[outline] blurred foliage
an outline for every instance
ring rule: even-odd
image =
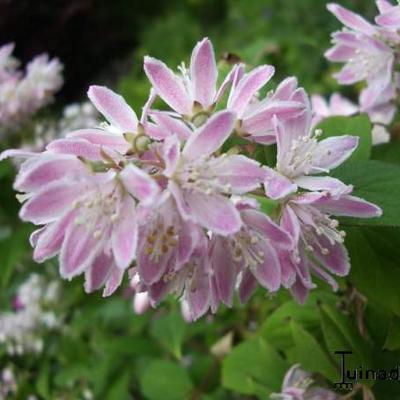
[[[12,366],[18,378],[17,399],[25,399],[34,392],[40,399],[89,399],[88,389],[95,399],[208,400],[268,398],[269,393],[279,391],[285,372],[295,362],[317,375],[317,379],[326,384],[339,378],[339,360],[334,354],[334,350],[353,350],[352,365],[368,368],[393,368],[400,358],[400,335],[399,261],[400,257],[398,200],[400,193],[400,149],[385,144],[372,149],[372,160],[368,160],[371,150],[369,122],[361,116],[353,119],[333,119],[324,122],[324,135],[351,133],[360,136],[362,146],[351,162],[337,172],[337,176],[356,185],[356,193],[383,206],[386,216],[375,228],[371,219],[362,222],[369,226],[359,229],[352,220],[343,220],[348,235],[347,242],[352,260],[352,271],[348,280],[340,280],[340,291],[335,295],[322,281],[304,306],[297,305],[285,290],[270,298],[261,289],[246,306],[235,305],[233,309],[221,309],[216,316],[208,316],[190,325],[183,321],[175,299],[143,316],[134,315],[131,304],[133,294],[127,286],[111,298],[103,299],[99,294],[85,295],[81,279],[62,283],[62,296],[55,311],[65,319],[62,331],[45,335],[45,349],[40,356],[9,357],[0,346],[0,367]],[[123,56],[123,52],[109,50],[122,38],[123,48],[130,39],[129,51],[135,46],[131,70],[118,79],[116,88],[138,112],[146,100],[149,86],[142,69],[143,56],[149,54],[175,67],[183,60],[188,62],[193,45],[205,35],[211,38],[221,59],[232,53],[250,64],[270,63],[276,67],[276,82],[289,75],[296,75],[309,92],[330,93],[338,88],[331,76],[332,68],[324,61],[323,53],[329,46],[329,34],[340,26],[326,10],[326,2],[319,0],[174,0],[166,2],[82,2],[100,23],[94,31],[89,23],[86,29],[81,23],[83,41],[78,44],[80,29],[66,50],[62,40],[57,53],[62,57],[64,51],[87,52],[87,58],[76,59],[84,77],[79,83],[82,96],[89,80],[97,76],[101,83],[117,80],[113,74],[105,75],[102,63]],[[0,165],[0,252],[1,256],[0,305],[2,310],[10,309],[10,300],[18,285],[33,271],[58,279],[56,260],[42,266],[33,265],[27,237],[32,228],[18,221],[19,206],[12,189],[14,169],[11,163],[3,161]],[[389,382],[369,382],[378,400],[400,399],[397,385]],[[362,0],[342,0],[342,4],[367,16],[374,15],[374,2]],[[265,164],[272,164],[276,153],[272,148],[256,156]],[[112,20],[113,28],[104,36],[99,26]],[[266,201],[262,205],[264,212],[269,213],[275,209],[274,203]],[[119,36],[110,38],[109,32],[119,27]],[[350,97],[354,95],[353,88],[342,88]],[[75,29],[73,24],[64,32]]]

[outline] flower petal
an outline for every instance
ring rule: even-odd
[[[267,65],[257,67],[243,77],[239,82],[236,88],[233,89],[233,93],[228,102],[228,109],[233,111],[237,113],[239,118],[241,117],[246,108],[250,101],[263,86],[270,80],[273,75],[275,71],[274,67]]]
[[[111,239],[113,252],[115,261],[117,267],[123,269],[127,268],[133,260],[135,256],[137,244],[138,226],[136,215],[134,200],[130,196],[125,196],[123,203],[118,211],[118,218],[116,222],[114,222],[113,230]]]
[[[185,115],[191,115],[192,111],[193,101],[189,96],[181,80],[162,62],[146,55],[144,62],[144,69],[147,76],[159,96],[173,109],[179,113]]]
[[[205,109],[212,105],[215,94],[217,77],[217,69],[213,47],[209,39],[205,38],[200,43],[199,41],[193,50],[190,65],[190,75],[193,85],[194,100],[200,103]]]
[[[164,175],[170,178],[175,171],[180,157],[180,144],[178,139],[176,135],[172,135],[164,140],[162,147],[162,153],[165,164]]]
[[[267,196],[274,200],[286,197],[288,195],[297,191],[297,185],[295,184],[287,178],[268,167],[264,167],[265,173],[265,179],[264,184],[265,188],[265,192]]]
[[[169,115],[168,113],[160,111],[151,111],[150,115],[154,122],[161,128],[169,133],[169,135],[176,134],[180,140],[187,140],[191,136],[192,132],[190,128],[183,122]]]
[[[372,25],[359,15],[354,13],[339,5],[334,3],[329,3],[326,8],[337,17],[339,21],[343,23],[346,26],[350,28],[363,33],[367,35],[373,35],[376,33],[376,29]]]
[[[300,187],[312,191],[329,191],[333,196],[337,196],[342,194],[346,194],[350,193],[354,188],[350,185],[351,186],[346,185],[338,179],[326,176],[319,177],[311,176],[302,176],[295,179],[295,183]]]
[[[131,163],[122,170],[119,176],[123,184],[125,189],[133,196],[143,203],[143,205],[149,205],[154,201],[160,190],[158,184],[145,172]]]
[[[112,267],[112,257],[103,252],[97,256],[93,263],[91,267],[85,271],[85,281],[84,286],[86,293],[90,293],[99,289],[104,285],[110,274],[110,271]]]
[[[66,154],[78,156],[92,161],[99,161],[103,160],[100,146],[94,144],[84,139],[76,138],[68,138],[64,139],[58,139],[53,141],[46,146],[46,150],[53,153],[60,154]]]
[[[114,266],[111,271],[108,279],[107,279],[105,287],[103,293],[103,297],[107,297],[113,294],[121,284],[124,274],[124,270],[121,270],[121,269]]]
[[[41,190],[35,193],[22,207],[19,214],[21,219],[25,221],[29,221],[35,224],[47,224],[57,219],[68,209],[72,209],[74,201],[81,195],[84,188],[84,186],[76,183],[68,183],[61,181],[56,181],[47,185]]]
[[[123,97],[115,93],[111,90],[105,87],[99,86],[90,86],[88,93],[88,97],[100,113],[104,115],[107,120],[114,126],[118,128],[123,132],[136,132],[137,130],[138,120],[136,115],[129,105],[126,102]]]
[[[220,148],[222,145],[230,135],[234,127],[235,119],[235,114],[229,111],[220,111],[212,116],[198,131],[192,134],[188,141],[187,141],[183,150],[183,155],[188,159],[192,160],[202,156],[208,156]]]
[[[218,194],[212,194],[208,195],[204,193],[185,190],[183,194],[185,199],[186,203],[190,205],[190,213],[195,222],[217,234],[223,235],[223,236],[235,233],[241,228],[241,219],[238,211],[230,200],[230,199]]]
[[[342,135],[344,136],[330,137],[325,139],[318,143],[317,149],[314,153],[313,165],[319,168],[330,170],[342,164],[346,160],[350,157],[357,147],[359,142],[359,138],[355,136]]]
[[[238,290],[239,298],[241,304],[245,304],[256,290],[258,286],[258,283],[254,276],[250,271],[251,270],[247,269],[243,272],[241,279]]]

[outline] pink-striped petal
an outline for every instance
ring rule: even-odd
[[[190,65],[190,75],[193,86],[194,100],[200,103],[205,109],[212,105],[215,94],[217,78],[217,69],[213,47],[209,39],[205,38],[195,46],[192,55]]]
[[[247,106],[251,100],[256,94],[271,78],[275,72],[274,67],[267,65],[257,67],[243,77],[239,82],[237,86],[234,90],[233,94],[229,100],[227,108],[237,113],[239,118],[241,117]]]
[[[105,287],[103,293],[103,297],[107,297],[113,294],[121,284],[124,274],[124,270],[121,270],[121,269],[114,266],[111,271],[109,276],[106,282]]]
[[[162,147],[162,151],[163,159],[165,163],[164,176],[171,177],[173,173],[174,173],[178,163],[180,155],[180,144],[178,139],[176,135],[172,135],[164,140]]]
[[[377,16],[375,20],[377,24],[390,29],[398,29],[400,26],[400,7],[398,6],[382,13],[381,15]]]
[[[112,266],[112,261],[113,261],[111,256],[103,252],[97,256],[93,263],[91,267],[85,271],[85,281],[84,286],[86,293],[90,293],[95,291],[101,288],[106,282],[110,274]]]
[[[354,13],[339,5],[334,3],[329,3],[327,6],[328,10],[336,16],[340,22],[341,22],[346,26],[350,28],[363,33],[367,35],[373,35],[376,33],[376,29],[372,25],[359,15]]]
[[[337,196],[343,194],[347,194],[351,192],[354,187],[346,185],[339,180],[335,178],[325,176],[321,177],[311,176],[302,176],[295,179],[295,183],[300,187],[312,191],[329,191],[333,196]]]
[[[230,135],[233,129],[235,121],[235,114],[229,111],[220,111],[213,116],[196,132],[192,134],[192,135],[186,143],[182,154],[188,159],[196,159],[202,156],[208,156],[220,148],[222,145]]]
[[[191,115],[192,111],[193,101],[189,96],[181,80],[162,62],[146,55],[144,62],[144,69],[147,76],[157,93],[169,106],[180,114]]]
[[[125,188],[129,193],[140,201],[145,205],[149,205],[154,201],[160,190],[158,184],[145,172],[139,168],[132,164],[128,164],[121,172],[119,176]]]
[[[241,228],[241,219],[238,211],[230,200],[222,195],[216,194],[207,195],[207,194],[200,192],[185,191],[184,196],[186,203],[190,205],[190,214],[194,221],[205,228],[210,230],[213,232],[224,236],[235,233]]]
[[[314,153],[313,163],[316,167],[328,170],[333,169],[340,165],[350,157],[357,147],[359,142],[359,138],[355,136],[342,135],[344,136],[330,137],[319,142],[317,149]]]
[[[293,244],[296,246],[298,244],[300,236],[300,229],[301,231],[300,223],[295,213],[292,208],[288,205],[284,207],[281,219],[281,226],[285,231],[289,233],[293,240]]]
[[[115,262],[117,267],[123,269],[127,268],[133,260],[135,256],[137,244],[138,226],[136,215],[134,200],[130,196],[125,196],[125,198],[119,209],[117,210],[118,214],[117,221],[114,223],[111,240]]]
[[[45,147],[49,152],[59,154],[66,154],[78,156],[92,161],[99,161],[103,160],[101,153],[101,147],[90,142],[84,139],[76,138],[69,138],[65,139],[58,139],[53,141]]]
[[[169,115],[168,113],[160,111],[153,111],[149,114],[153,120],[160,128],[164,130],[170,135],[176,134],[180,140],[187,140],[191,136],[192,132],[190,128],[183,122]]]
[[[129,105],[126,102],[123,97],[115,93],[111,90],[105,87],[99,86],[90,86],[88,93],[88,97],[100,113],[104,115],[107,120],[114,126],[118,128],[123,132],[136,132],[137,130],[138,120],[136,115]]]
[[[84,192],[84,186],[74,183],[68,183],[61,181],[56,181],[47,185],[41,190],[35,193],[22,207],[19,214],[21,219],[25,221],[29,221],[35,224],[46,224],[56,220],[66,211],[73,208],[73,203]]]
[[[267,196],[274,200],[286,197],[286,196],[297,191],[297,185],[295,184],[287,178],[268,167],[264,167],[265,173],[265,181],[264,179],[265,192]]]
[[[238,290],[239,299],[241,303],[242,304],[243,304],[247,303],[250,298],[256,290],[258,286],[257,280],[256,280],[254,276],[250,271],[251,270],[247,269],[243,272],[241,279]]]

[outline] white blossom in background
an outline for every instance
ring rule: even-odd
[[[41,108],[50,103],[53,99],[55,94],[61,87],[63,83],[63,79],[62,74],[63,66],[57,58],[50,59],[47,54],[43,54],[36,57],[27,64],[25,73],[18,68],[19,62],[12,55],[14,48],[14,44],[8,44],[0,47],[0,134],[3,135],[9,131],[19,127]]]
[[[3,400],[10,399],[10,396],[15,394],[17,390],[17,384],[13,370],[11,368],[7,367],[0,371],[0,400]]]
[[[43,348],[43,341],[41,337],[42,330],[50,330],[57,329],[60,325],[60,320],[50,308],[59,299],[59,284],[55,281],[48,283],[40,276],[36,274],[32,274],[18,289],[17,293],[13,301],[13,311],[0,313],[0,346],[4,345],[9,355],[21,355],[25,353],[40,353]]]

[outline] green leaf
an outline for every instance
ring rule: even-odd
[[[378,145],[372,147],[372,153],[371,158],[374,159],[390,163],[396,164],[400,164],[400,141],[396,141],[392,142]]]
[[[129,387],[132,379],[130,372],[126,372],[121,375],[116,378],[118,379],[113,380],[107,393],[106,399],[110,399],[111,400],[115,399],[122,400],[128,400],[132,398],[129,392]]]
[[[149,400],[177,400],[186,399],[193,388],[193,386],[187,371],[179,365],[169,361],[163,360],[155,360],[147,367],[140,378],[140,385],[142,394]]]
[[[326,344],[333,358],[335,351],[352,351],[353,355],[349,357],[349,367],[356,368],[361,365],[370,366],[371,354],[371,349],[369,345],[360,335],[352,321],[333,307],[326,304],[320,305],[320,312],[322,327]]]
[[[400,270],[398,262],[400,255],[400,230],[396,228],[366,227],[362,229],[356,228],[347,229],[346,246],[349,251],[352,266],[349,278],[359,291],[369,299],[376,302],[383,308],[400,315]]]
[[[151,335],[156,339],[169,351],[178,359],[180,359],[182,354],[181,350],[183,341],[185,336],[186,326],[180,313],[176,312],[173,312],[154,320],[151,327]]]
[[[400,188],[400,166],[373,160],[363,161],[346,164],[336,170],[332,171],[332,175],[346,183],[354,185],[354,195],[362,198],[380,206],[383,210],[383,217],[375,218],[340,218],[344,224],[357,226],[366,225],[389,226],[400,226],[400,214],[399,210]]]
[[[315,338],[300,325],[293,321],[290,323],[295,346],[290,353],[292,362],[300,364],[302,368],[308,371],[322,374],[329,379],[334,381],[338,376],[338,371],[325,351],[320,345],[316,338]]]
[[[323,133],[322,132],[321,140],[328,137],[345,135],[358,136],[359,138],[359,145],[347,162],[369,159],[371,154],[372,139],[371,130],[371,124],[369,118],[365,113],[354,117],[344,117],[340,116],[332,117],[323,120],[315,129],[321,129]]]
[[[224,387],[244,394],[259,394],[264,390],[264,398],[273,391],[279,391],[282,381],[283,376],[288,368],[288,366],[275,349],[263,339],[259,337],[255,337],[244,342],[235,347],[223,361],[222,372],[222,383]]]

